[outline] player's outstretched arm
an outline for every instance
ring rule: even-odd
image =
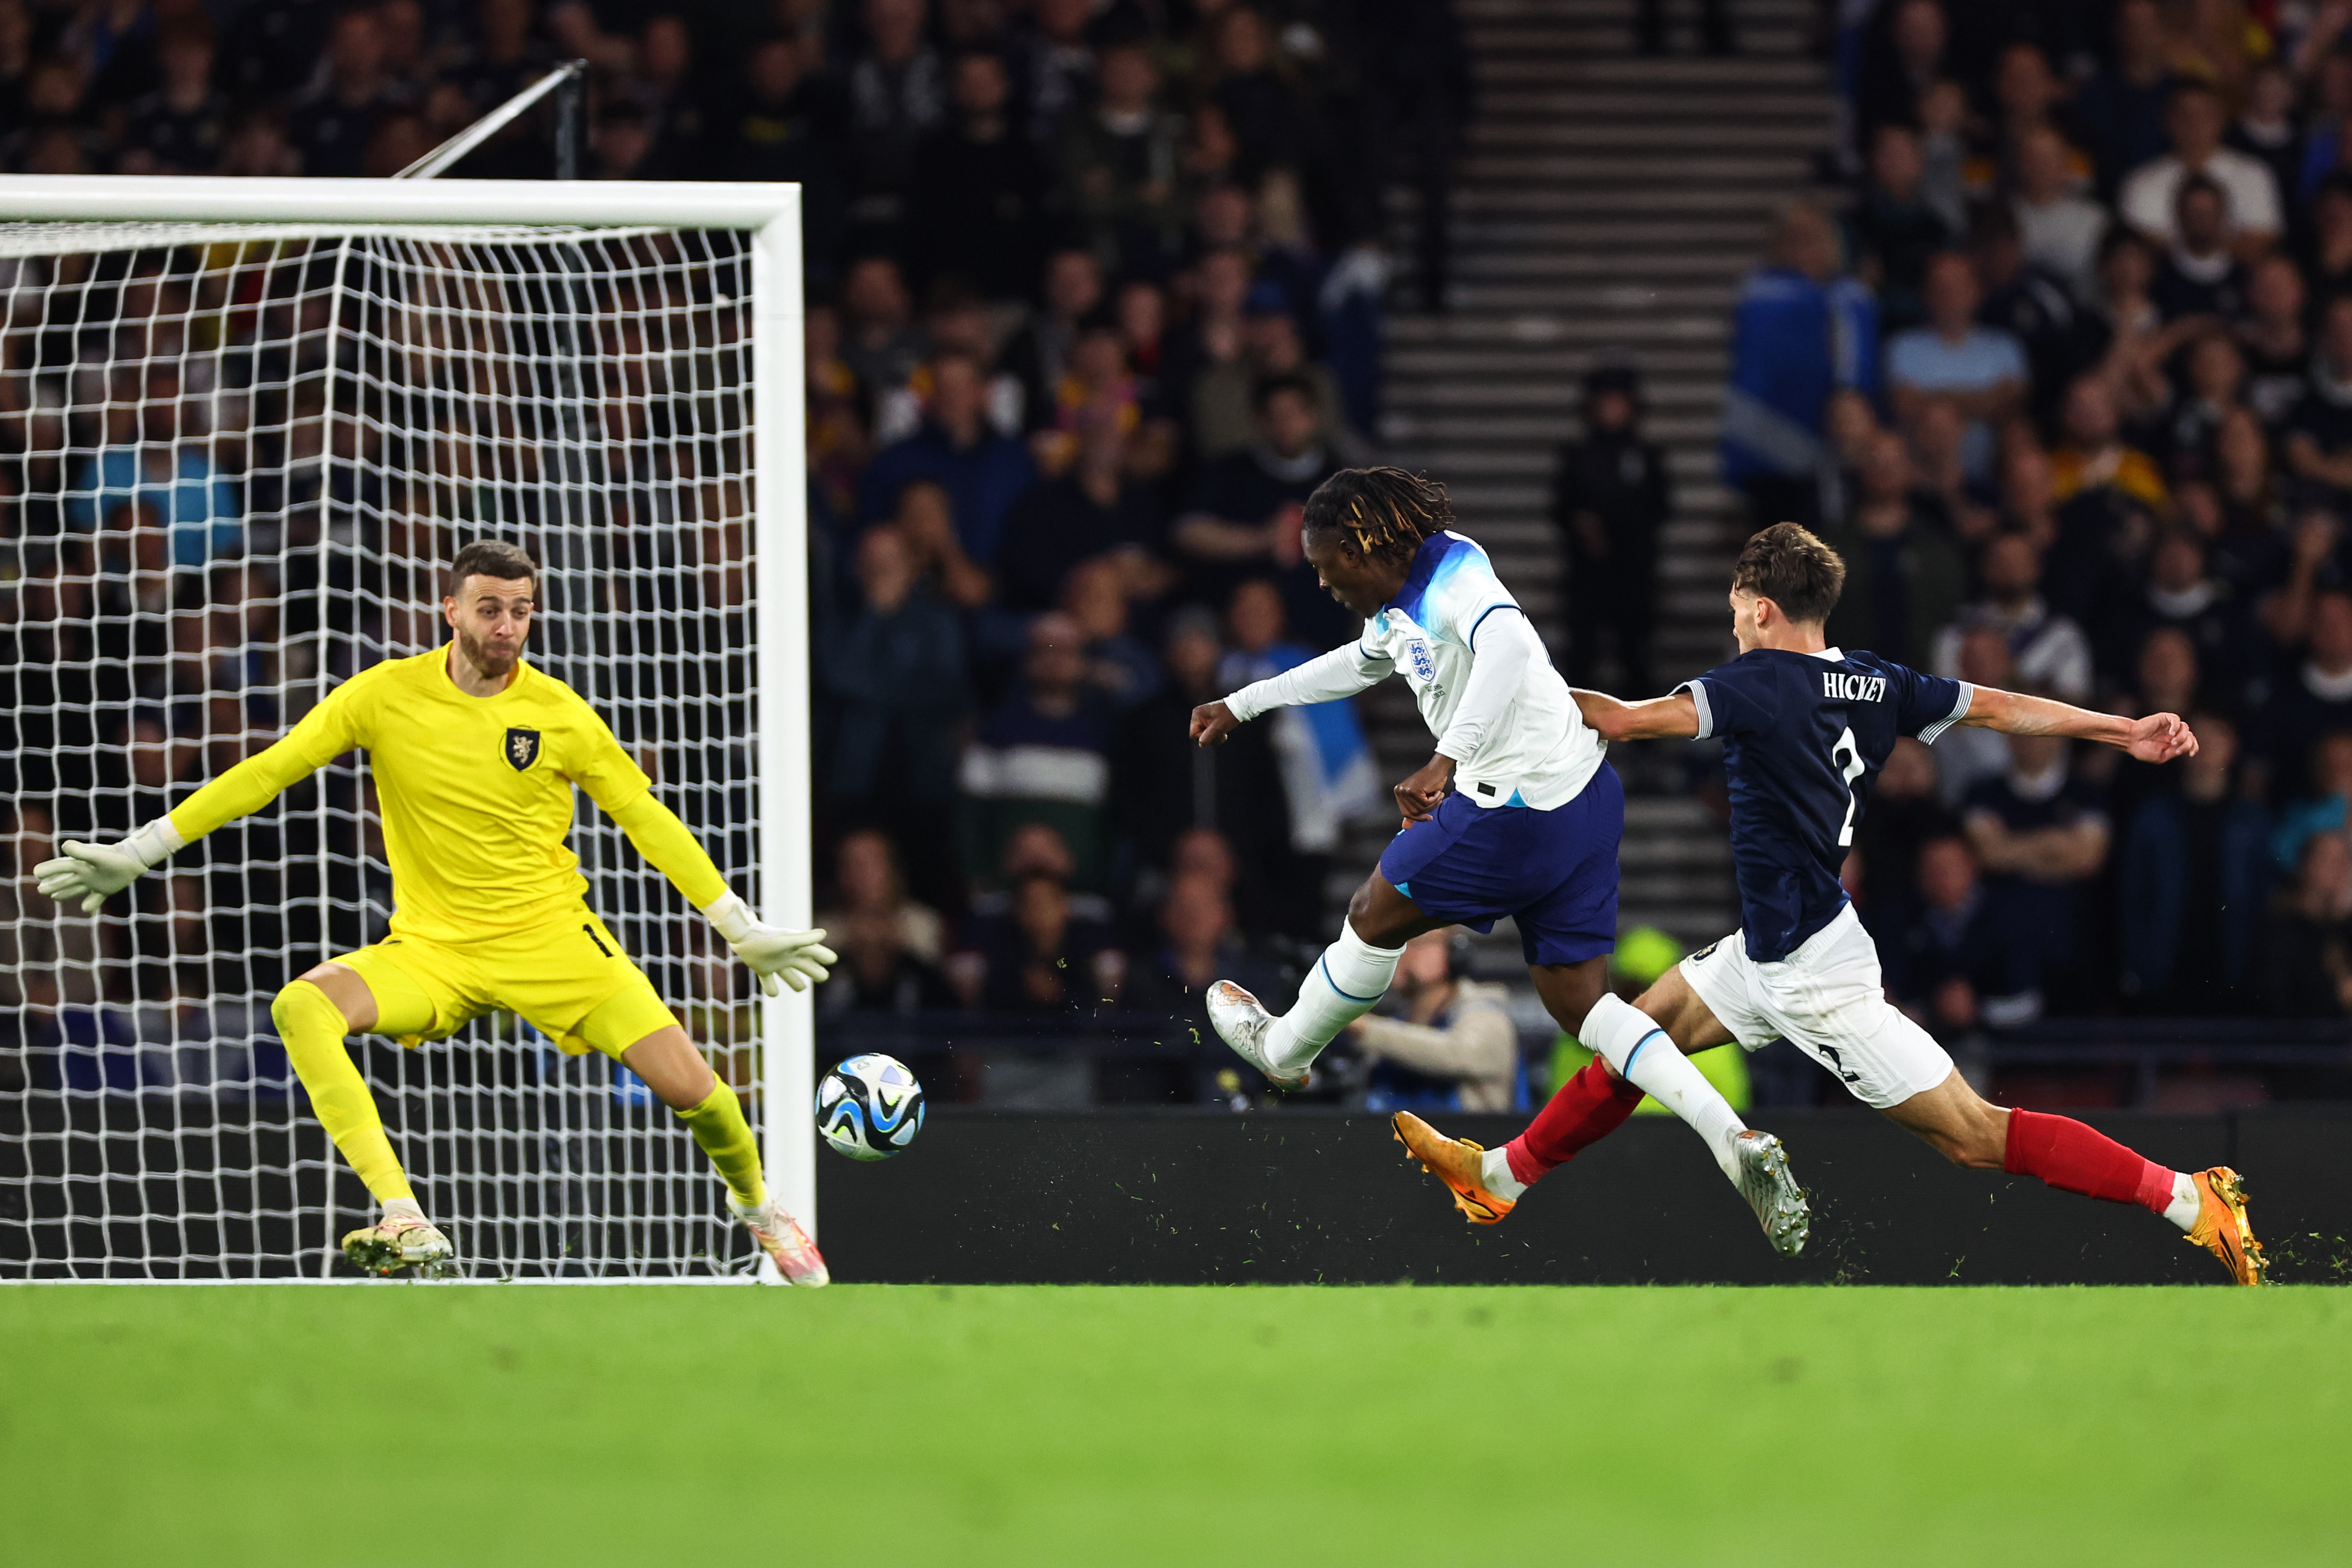
[[[824,930],[793,931],[761,922],[733,891],[683,822],[647,789],[617,808],[605,808],[646,861],[661,872],[703,913],[737,957],[757,974],[767,995],[780,994],[782,984],[799,992],[825,979],[837,955],[824,944]]]
[[[2123,750],[2139,761],[2155,764],[2196,754],[2200,745],[2185,721],[2171,713],[2156,713],[2136,720],[2085,710],[2050,699],[1980,686],[1974,688],[1969,710],[1960,720],[1961,723],[2011,734],[2060,736],[2094,741]]]
[[[34,868],[39,891],[64,903],[79,901],[83,913],[95,912],[108,897],[121,891],[176,852],[228,822],[259,810],[289,787],[357,742],[348,727],[348,706],[331,694],[282,739],[203,787],[171,812],[139,826],[124,838],[107,845],[68,839],[59,846],[62,854]]]
[[[1221,700],[1197,706],[1191,716],[1190,736],[1196,744],[1205,746],[1222,743],[1244,723],[1276,708],[1320,702],[1350,697],[1369,689],[1391,671],[1390,660],[1368,653],[1353,641],[1267,679],[1251,683]]]
[[[1696,701],[1687,691],[1678,691],[1664,697],[1629,703],[1603,693],[1581,689],[1570,689],[1586,724],[1607,741],[1698,737],[1700,727]]]

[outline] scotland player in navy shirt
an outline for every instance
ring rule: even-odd
[[[1194,710],[1191,734],[1202,745],[1220,742],[1238,725],[1279,706],[1346,698],[1394,673],[1405,679],[1437,744],[1431,761],[1394,789],[1404,824],[1349,905],[1340,933],[1306,976],[1293,1007],[1276,1016],[1244,988],[1221,980],[1205,995],[1211,1023],[1232,1047],[1280,1088],[1302,1085],[1318,1053],[1387,991],[1408,939],[1459,921],[1485,931],[1500,916],[1513,917],[1536,988],[1560,1026],[1574,1033],[1606,996],[1608,957],[1615,942],[1622,794],[1603,747],[1529,623],[1475,542],[1454,531],[1443,488],[1397,468],[1346,469],[1319,485],[1305,507],[1303,550],[1324,588],[1363,622],[1360,635],[1338,649]],[[1738,1128],[1717,1142],[1717,1161],[1784,1251],[1801,1245],[1806,1210],[1778,1139]],[[1645,1075],[1667,1096],[1706,1088],[1703,1076],[1678,1054],[1664,1050]],[[1409,1112],[1393,1118],[1399,1139],[1427,1163],[1423,1146],[1454,1148]],[[1470,1198],[1457,1186],[1457,1201],[1474,1222],[1494,1224],[1510,1210],[1507,1200]]]
[[[2241,1284],[2261,1284],[2263,1259],[2248,1225],[2242,1183],[2227,1166],[2188,1174],[2159,1166],[2073,1119],[1991,1106],[1972,1089],[1932,1036],[1886,1001],[1876,952],[1838,880],[1874,776],[1902,735],[1931,742],[1955,723],[2099,742],[2156,764],[2197,752],[2188,725],[2169,712],[2132,720],[1921,674],[1877,656],[1827,647],[1822,627],[1842,588],[1845,568],[1836,553],[1798,525],[1782,522],[1752,537],[1738,561],[1729,598],[1740,656],[1657,700],[1629,704],[1591,691],[1575,693],[1587,722],[1606,738],[1722,738],[1743,930],[1687,957],[1633,1005],[1606,996],[1592,1007],[1580,1037],[1617,1077],[1655,1094],[1719,1149],[1741,1126],[1720,1095],[1652,1088],[1659,1062],[1734,1039],[1750,1050],[1784,1037],[1834,1074],[1853,1095],[1965,1166],[2031,1174],[2063,1190],[2150,1207],[2217,1256]],[[1573,1079],[1505,1152],[1508,1169],[1482,1188],[1503,1201],[1622,1119]],[[1484,1152],[1431,1166],[1449,1181],[1496,1174]]]

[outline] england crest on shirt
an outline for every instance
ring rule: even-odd
[[[1409,644],[1408,657],[1415,678],[1424,684],[1436,679],[1436,670],[1428,643],[1417,637]]]

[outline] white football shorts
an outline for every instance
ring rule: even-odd
[[[1954,1068],[1949,1055],[1926,1030],[1885,1000],[1878,953],[1850,904],[1782,961],[1759,963],[1748,958],[1739,931],[1685,957],[1678,967],[1695,992],[1745,1050],[1754,1051],[1778,1038],[1787,1038],[1841,1079],[1855,1099],[1883,1110],[1941,1084]]]

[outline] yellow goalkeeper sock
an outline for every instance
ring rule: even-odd
[[[677,1111],[741,1206],[757,1207],[765,1197],[758,1144],[732,1089],[721,1079],[708,1097],[689,1110]]]
[[[299,980],[283,988],[273,1003],[272,1016],[290,1061],[310,1095],[315,1114],[349,1163],[378,1201],[415,1200],[413,1190],[388,1141],[372,1095],[344,1045],[349,1024],[336,1005],[313,984]]]

